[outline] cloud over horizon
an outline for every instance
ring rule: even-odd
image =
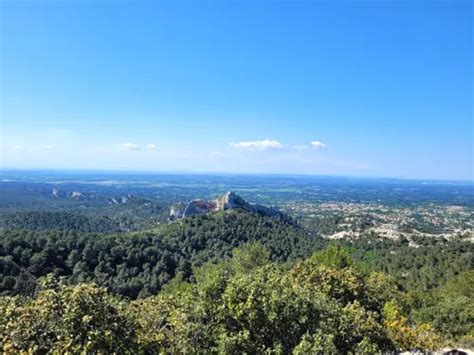
[[[122,144],[121,145],[122,149],[129,151],[135,150],[139,150],[140,148],[137,144],[131,143],[124,143]]]
[[[283,145],[279,142],[275,140],[265,139],[264,140],[246,141],[244,141],[236,143],[231,143],[231,146],[238,149],[245,150],[253,151],[257,150],[261,151],[266,150],[275,150],[282,149]]]
[[[310,144],[312,147],[318,150],[320,150],[326,148],[326,144],[319,141],[312,141]]]

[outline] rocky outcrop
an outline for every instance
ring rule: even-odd
[[[206,213],[215,209],[213,204],[206,201],[200,200],[195,200],[190,202],[189,202],[183,212],[183,217],[193,216],[191,215]]]
[[[187,205],[183,203],[177,203],[179,204],[172,205],[170,209],[170,211],[169,218],[172,220],[177,218],[181,218],[183,217],[183,213]]]
[[[291,220],[288,216],[277,209],[273,207],[269,207],[257,204],[252,204],[246,201],[234,192],[227,192],[227,193],[213,201],[194,200],[185,205],[181,204],[173,205],[170,210],[170,221],[178,218],[187,217],[198,214],[202,214],[214,211],[223,211],[233,209],[240,209],[245,211],[275,218],[275,219],[290,222]]]
[[[242,198],[235,193],[233,192],[227,192],[227,193],[222,196],[223,197],[218,198],[215,200],[216,210],[225,210],[230,209],[241,208],[247,210],[251,210],[251,205],[248,203]]]

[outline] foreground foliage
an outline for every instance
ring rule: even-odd
[[[412,324],[403,313],[402,297],[393,280],[381,273],[366,274],[355,267],[345,251],[335,246],[308,259],[289,266],[270,263],[268,250],[258,244],[250,244],[244,248],[234,251],[232,259],[204,265],[194,270],[195,282],[186,282],[180,273],[158,295],[132,301],[121,299],[92,284],[66,285],[48,276],[43,282],[41,289],[34,298],[4,296],[0,300],[0,341],[5,352],[69,352],[168,353],[250,353],[254,354],[273,353],[287,354],[367,352],[418,349],[431,350],[439,348],[442,340],[430,324]]]

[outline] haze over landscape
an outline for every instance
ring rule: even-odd
[[[5,168],[121,170],[346,175],[473,180],[472,113],[472,1],[335,1],[275,1],[162,1],[158,2],[90,1],[1,1],[1,166]]]

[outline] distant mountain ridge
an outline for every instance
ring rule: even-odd
[[[171,206],[170,211],[170,220],[188,217],[199,214],[203,214],[215,211],[223,211],[233,209],[238,209],[274,218],[277,220],[287,222],[291,222],[291,218],[287,215],[274,207],[268,207],[263,205],[250,203],[245,200],[234,192],[229,191],[222,196],[212,201],[198,200],[193,200],[186,204],[182,203]]]

